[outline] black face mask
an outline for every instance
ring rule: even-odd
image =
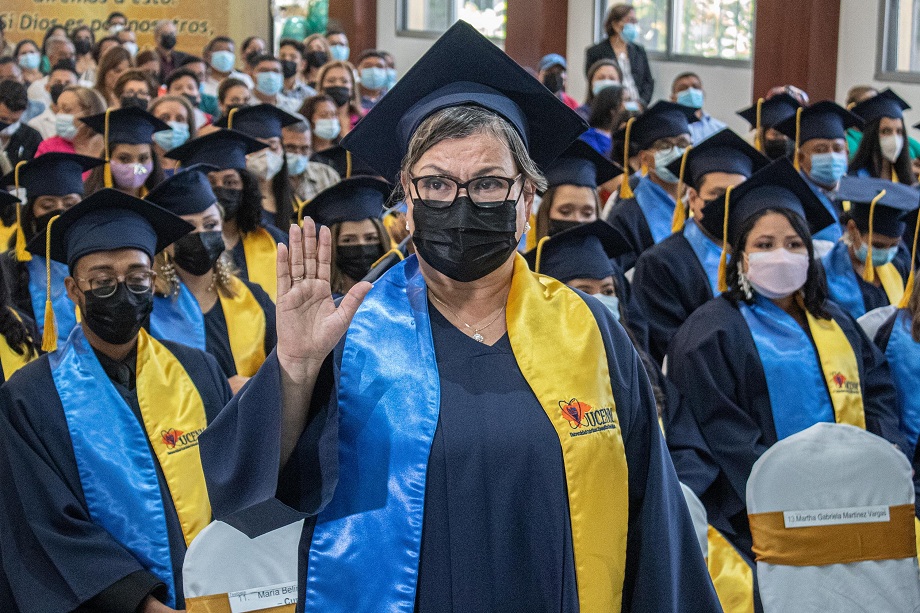
[[[88,291],[84,293],[84,305],[82,311],[83,320],[93,333],[106,342],[115,345],[123,345],[134,339],[153,309],[153,292],[149,291],[142,294],[136,294],[130,291],[124,283],[119,283],[114,295],[102,299]]]
[[[297,63],[291,60],[281,60],[282,69],[283,77],[286,79],[293,77],[297,72]]]
[[[76,54],[80,56],[84,55],[90,52],[92,47],[92,44],[89,39],[82,38],[78,38],[73,41]]]
[[[562,74],[557,72],[551,72],[544,75],[543,84],[554,94],[559,92],[563,89],[564,85]]]
[[[167,50],[171,50],[175,47],[177,40],[176,35],[172,33],[168,33],[163,35],[160,40],[161,47]]]
[[[63,209],[47,213],[38,217],[34,218],[32,223],[34,231],[30,238],[42,233],[46,230],[48,224],[52,218],[63,213]]]
[[[764,139],[764,154],[771,160],[775,160],[789,155],[793,153],[794,146],[794,142],[788,139]]]
[[[176,265],[195,276],[201,276],[211,270],[225,249],[225,245],[220,231],[206,231],[189,234],[174,243],[174,254],[173,259]]]
[[[582,222],[576,221],[548,219],[548,236],[553,236],[559,233],[582,225]]]
[[[244,56],[248,66],[253,66],[255,62],[255,59],[261,55],[259,51],[251,51]]]
[[[313,51],[306,54],[306,58],[309,68],[320,68],[328,62],[328,54],[323,51]]]
[[[351,91],[349,88],[342,86],[334,86],[332,87],[325,88],[324,93],[330,96],[338,107],[343,106],[349,102],[351,98]]]
[[[63,92],[66,87],[66,85],[62,83],[54,83],[50,88],[50,95],[53,103],[56,104],[60,96]]]
[[[200,101],[190,94],[182,94],[183,96],[189,103],[193,108],[198,108]]]
[[[336,266],[345,274],[353,280],[359,281],[365,277],[370,270],[373,263],[380,259],[384,252],[380,244],[367,244],[365,245],[358,245],[336,246]]]
[[[241,205],[242,197],[242,190],[220,187],[214,187],[212,190],[224,212],[223,220],[234,220]]]
[[[508,201],[497,207],[487,209],[476,207],[467,196],[459,198],[447,208],[435,209],[418,202],[414,208],[415,229],[413,239],[417,252],[427,263],[446,276],[459,282],[469,282],[483,277],[499,268],[517,248],[515,201]]]
[[[148,101],[137,96],[131,95],[124,95],[119,98],[121,108],[138,108],[146,111],[148,105]]]

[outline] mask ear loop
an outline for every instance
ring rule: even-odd
[[[724,201],[723,235],[722,246],[722,252],[720,258],[718,273],[718,289],[720,293],[727,291],[727,261],[728,239],[729,209],[730,195],[734,186],[729,186],[726,191]]]
[[[873,254],[874,213],[878,202],[886,195],[886,190],[882,189],[878,195],[871,201],[869,217],[868,250],[863,275],[863,279],[869,283],[874,283],[875,277],[875,268],[872,260]]]
[[[686,221],[687,214],[683,200],[683,194],[685,186],[683,181],[685,173],[688,155],[693,147],[692,145],[686,148],[682,156],[679,173],[677,190],[678,196],[672,220],[672,233],[676,233],[682,231]]]

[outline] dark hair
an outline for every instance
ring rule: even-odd
[[[603,26],[605,34],[609,37],[613,36],[614,34],[613,24],[618,23],[632,12],[634,8],[632,5],[620,3],[610,7],[604,20]]]
[[[283,38],[279,44],[279,49],[286,46],[294,47],[299,54],[304,57],[306,53],[306,49],[302,42],[294,39],[288,38]]]
[[[262,205],[262,195],[257,177],[245,169],[238,169],[237,172],[243,185],[240,205],[235,217],[238,230],[243,234],[254,231],[262,225],[261,219]]]
[[[742,225],[737,245],[733,245],[732,254],[728,262],[726,279],[728,288],[724,295],[735,307],[740,302],[752,303],[746,297],[739,280],[739,264],[744,252],[743,247],[757,222],[766,215],[772,213],[780,214],[787,219],[796,233],[806,244],[809,263],[806,280],[803,289],[804,305],[807,311],[815,317],[823,319],[832,319],[827,309],[828,291],[823,266],[814,257],[814,248],[810,231],[804,219],[798,214],[783,208],[766,209],[751,216]]]
[[[671,86],[672,92],[675,85],[679,80],[689,78],[694,78],[702,84],[702,80],[697,73],[691,71],[687,71],[679,74],[672,80],[672,88]]]
[[[298,112],[305,118],[313,129],[312,117],[318,104],[325,102],[329,102],[335,106],[335,102],[328,94],[318,94],[304,100]]]
[[[69,39],[68,35],[67,30],[62,24],[56,24],[49,27],[46,31],[43,38],[42,48],[42,52],[45,53],[48,40],[54,36],[56,31],[59,29],[63,31],[63,37]]]
[[[180,62],[179,66],[182,67],[195,63],[202,63],[207,65],[203,58],[193,55],[189,55]]]
[[[17,354],[32,359],[37,353],[38,345],[27,325],[13,312],[13,302],[11,288],[15,287],[20,277],[17,269],[15,257],[3,257],[3,263],[0,267],[0,333],[4,338],[10,348]],[[28,270],[24,264],[23,269]]]
[[[872,177],[881,178],[883,159],[879,140],[881,117],[866,124],[863,131],[863,135],[858,148],[849,166],[849,174],[855,174],[860,170],[867,170]],[[898,158],[892,165],[899,181],[909,185],[914,183],[912,165],[908,142],[907,131],[902,117],[901,122],[903,131],[904,144]]]
[[[92,56],[95,62],[99,63],[101,59],[101,50],[104,43],[109,42],[113,42],[120,46],[121,44],[116,36],[107,36],[97,41],[94,46],[92,52]]]
[[[148,94],[151,99],[155,98],[157,93],[158,87],[151,76],[147,72],[134,68],[126,71],[120,76],[113,87],[113,95],[119,99],[123,93],[126,84],[131,81],[143,82],[147,86]]]
[[[219,102],[223,103],[225,97],[228,91],[233,87],[242,86],[248,89],[250,88],[243,80],[231,77],[222,81],[218,87],[217,96]]]
[[[345,35],[347,38],[347,35],[344,30],[343,30],[339,28],[331,28],[333,29],[328,29],[325,36],[328,38],[329,36],[336,35]]]
[[[152,143],[150,143],[151,153],[152,170],[148,178],[143,185],[144,189],[151,190],[164,180],[164,174],[161,163]],[[96,167],[92,170],[90,175],[86,180],[84,186],[84,197],[87,197],[104,188],[104,171],[105,165]],[[109,143],[112,151],[121,143],[113,143]]]
[[[201,85],[197,74],[191,70],[186,68],[179,68],[170,74],[167,78],[164,84],[168,90],[174,82],[184,77],[192,78],[195,82],[197,87]]]
[[[251,36],[246,38],[240,46],[240,50],[245,53],[245,50],[252,41],[257,40],[261,40],[266,43],[265,39],[259,36]]]
[[[0,104],[4,105],[13,112],[17,112],[24,111],[28,104],[27,90],[25,85],[16,81],[8,80],[0,81]]]
[[[621,108],[622,108],[625,91],[623,87],[611,87],[603,88],[594,99],[590,107],[590,113],[588,122],[591,127],[608,131],[612,131],[616,130]]]
[[[330,283],[332,292],[341,294],[346,293],[345,282],[345,273],[336,265],[337,253],[337,245],[343,222],[331,223],[330,230],[331,240],[332,244],[330,264]],[[377,233],[380,246],[384,252],[388,251],[392,243],[389,235],[382,221],[377,217],[368,218],[373,224]],[[362,279],[354,279],[354,281],[359,281]]]
[[[41,52],[41,49],[35,41],[31,39],[21,39],[16,45],[14,49],[13,57],[18,58],[21,48],[26,45],[30,44],[35,47],[36,51]]]
[[[540,205],[535,216],[535,225],[536,239],[539,240],[549,235],[549,230],[550,214],[555,198],[555,194],[559,186],[552,186],[545,191],[542,196]],[[600,217],[602,205],[596,190],[593,190],[597,216]]]
[[[90,26],[86,24],[81,24],[73,28],[70,34],[70,38],[74,39],[79,32],[85,31],[89,32],[91,44],[95,44],[95,34]]]
[[[236,49],[235,41],[231,38],[227,36],[216,36],[207,42],[202,51],[203,55],[212,52],[213,46],[219,43],[226,43],[231,45]]]
[[[609,66],[614,67],[622,84],[623,78],[622,70],[618,63],[614,60],[609,58],[603,58],[593,63],[589,68],[587,74],[587,78],[588,90],[585,103],[590,105],[594,98],[594,93],[592,89],[592,82],[595,75],[602,67]]]
[[[255,68],[259,64],[263,62],[274,62],[280,64],[280,60],[272,54],[268,53],[264,53],[255,56],[247,60],[248,65],[252,68]]]
[[[123,19],[127,22],[127,17],[123,12],[114,11],[109,14],[106,19],[104,23],[111,23],[112,19],[119,17]]]
[[[366,49],[358,56],[356,64],[362,61],[367,58],[372,57],[378,58],[382,60],[386,63],[387,59],[387,53],[384,51],[376,49]]]
[[[151,49],[146,49],[138,53],[135,59],[136,66],[139,66],[150,61],[155,60],[159,63],[159,57],[156,51]]]
[[[2,56],[4,57],[0,57],[0,66],[8,64],[14,64],[18,67],[19,67],[17,62],[15,58],[11,56]]]

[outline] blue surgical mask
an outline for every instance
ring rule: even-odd
[[[264,95],[269,96],[277,95],[281,90],[283,86],[283,77],[281,73],[272,71],[260,72],[256,74],[256,89]]]
[[[65,140],[72,141],[76,136],[78,129],[75,123],[73,115],[60,113],[55,116],[55,126],[57,135]]]
[[[360,70],[360,81],[363,86],[370,90],[381,90],[386,86],[387,78],[386,69],[377,67],[367,67]]]
[[[338,44],[330,46],[330,52],[333,59],[337,61],[347,61],[350,55],[350,49],[347,45]]]
[[[618,322],[620,318],[619,302],[618,298],[615,294],[611,295],[597,293],[592,295],[597,299],[608,309]]]
[[[633,23],[626,23],[621,32],[623,39],[629,42],[634,42],[638,38],[639,34],[639,29],[637,24]]]
[[[235,54],[230,51],[222,50],[220,51],[216,51],[211,54],[211,66],[216,70],[223,73],[228,73],[232,71],[235,63]]]
[[[618,81],[607,79],[596,80],[592,85],[592,92],[595,97],[604,89],[608,87],[621,87],[621,83]]]
[[[846,174],[848,166],[848,158],[846,153],[828,152],[830,153],[820,153],[811,155],[811,170],[808,175],[816,182],[825,186],[833,186],[837,184],[841,178]]]
[[[19,56],[18,63],[21,68],[25,70],[37,70],[41,62],[41,55],[35,52],[28,52]]]
[[[666,167],[670,164],[681,157],[684,153],[684,149],[679,147],[672,147],[669,149],[655,152],[655,174],[663,181],[667,183],[678,183],[679,179]]]
[[[630,100],[624,102],[623,105],[624,110],[628,112],[640,112],[641,108],[638,102]]]
[[[692,87],[681,91],[677,94],[676,99],[677,103],[691,108],[698,109],[702,108],[704,103],[704,94],[702,90]]]
[[[181,122],[172,122],[167,122],[171,129],[155,132],[152,137],[153,141],[163,149],[169,151],[184,144],[189,140],[190,132],[188,124]]]
[[[335,139],[339,134],[341,130],[341,124],[337,118],[325,118],[321,119],[317,119],[314,126],[313,131],[315,135],[322,139],[330,141]]]
[[[289,175],[294,176],[300,175],[306,170],[309,159],[306,155],[288,152],[284,153],[287,161]]]
[[[885,249],[873,248],[872,253],[872,260],[873,266],[879,267],[892,262],[895,258],[898,252],[898,246]],[[856,258],[861,262],[865,264],[868,257],[868,244],[863,242],[855,253]]]
[[[387,82],[385,86],[387,90],[391,89],[396,83],[398,78],[397,72],[395,68],[386,68],[387,78]]]

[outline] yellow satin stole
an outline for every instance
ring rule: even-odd
[[[266,359],[265,346],[266,320],[264,312],[252,293],[240,279],[232,277],[231,283],[235,296],[219,295],[220,303],[227,326],[230,346],[238,376],[252,377]]]
[[[277,251],[277,245],[274,239],[268,231],[260,227],[241,238],[243,246],[249,280],[260,285],[273,301],[277,302],[277,273],[276,269]]]
[[[857,360],[850,342],[837,322],[832,319],[826,320],[816,318],[805,309],[809,326],[834,409],[836,422],[852,425],[865,429],[865,419],[861,384]]]

